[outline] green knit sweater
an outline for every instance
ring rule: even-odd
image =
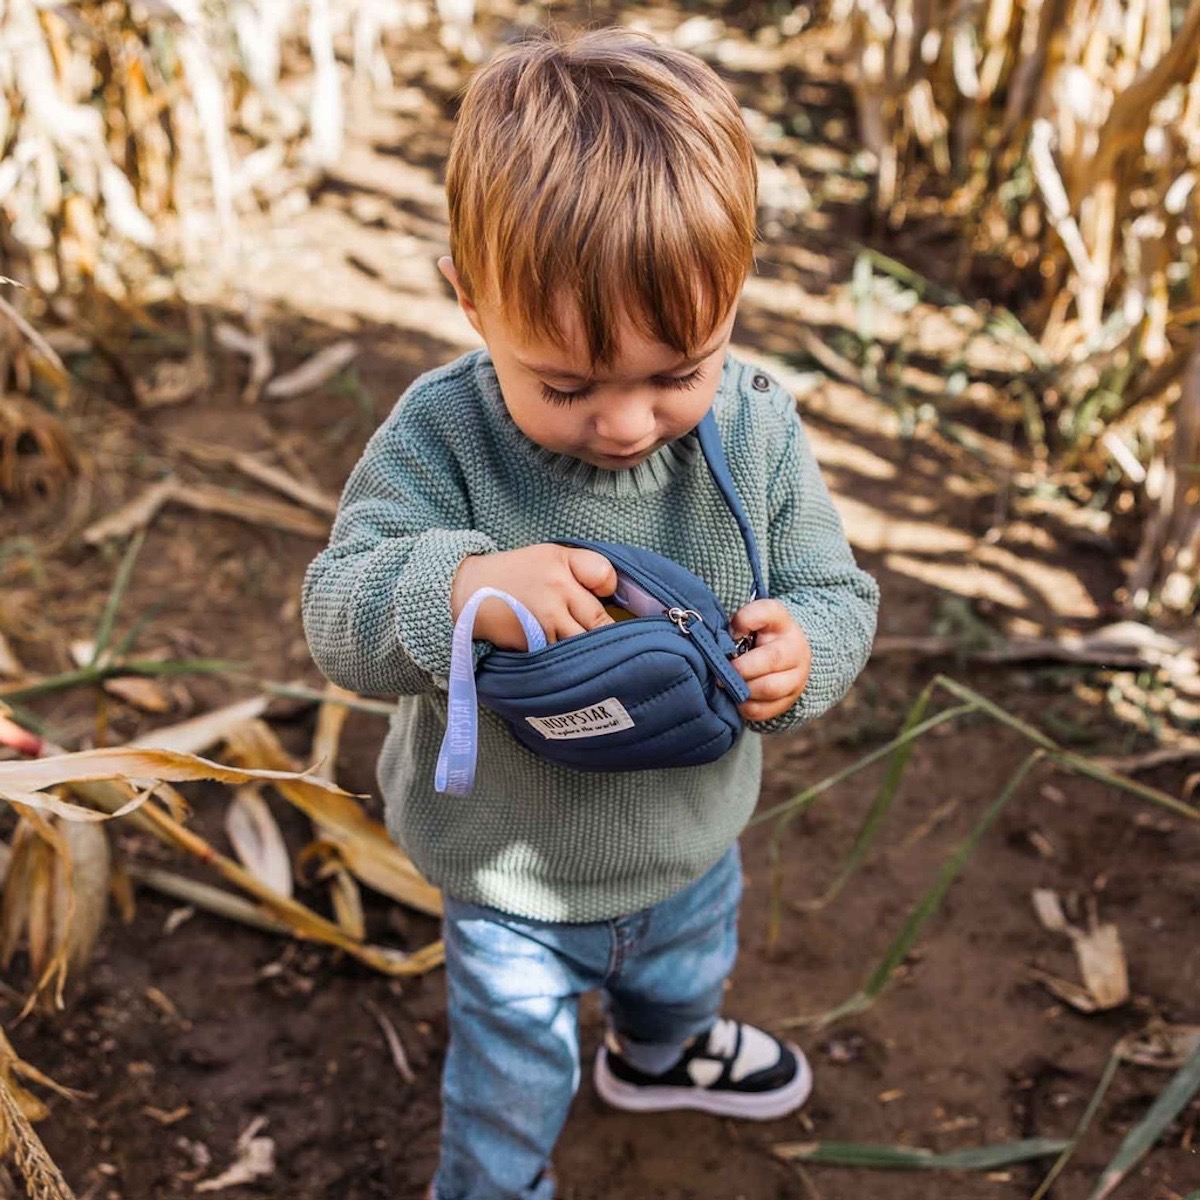
[[[739,531],[707,468],[694,433],[666,446],[631,470],[611,472],[547,450],[529,440],[508,416],[488,354],[479,350],[417,379],[370,441],[347,483],[328,546],[309,567],[303,590],[303,620],[314,660],[329,679],[353,691],[401,697],[377,766],[390,832],[430,880],[456,897],[532,918],[570,922],[605,920],[659,902],[702,875],[736,839],[755,807],[761,778],[761,733],[787,729],[820,715],[843,696],[866,661],[874,633],[878,594],[874,580],[857,567],[789,395],[764,373],[728,355],[714,408],[733,478],[757,536],[770,595],[788,606],[812,643],[812,671],[803,695],[787,714],[749,727],[730,752],[707,766],[634,772],[584,773],[547,762],[520,745],[489,710],[479,712],[479,768],[472,795],[441,795],[433,789],[434,766],[445,727],[452,626],[450,584],[463,557],[565,538],[589,538],[648,547],[684,565],[708,582],[730,614],[748,600],[752,578]]]

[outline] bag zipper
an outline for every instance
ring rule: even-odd
[[[680,631],[693,640],[726,689],[740,703],[749,698],[749,688],[722,651],[714,634],[704,622],[701,614],[685,606],[680,597],[653,575],[633,566],[621,556],[605,551],[614,566],[630,577],[640,586],[646,586],[656,594],[659,599],[670,606],[665,614]]]

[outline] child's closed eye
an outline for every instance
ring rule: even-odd
[[[590,384],[572,391],[568,391],[557,389],[543,382],[541,386],[542,397],[549,403],[557,405],[567,405],[586,398],[594,392],[596,385]],[[666,390],[686,390],[697,387],[703,375],[703,367],[694,370],[683,376],[657,376],[652,379],[653,386]]]

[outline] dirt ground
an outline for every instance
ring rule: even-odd
[[[1118,1038],[1155,1020],[1200,1023],[1200,830],[1111,788],[1040,767],[985,838],[884,996],[869,1010],[823,1031],[794,1030],[815,1064],[816,1094],[801,1115],[758,1127],[689,1114],[638,1116],[605,1111],[585,1077],[555,1161],[566,1200],[997,1200],[1030,1196],[1048,1163],[978,1175],[900,1174],[784,1164],[772,1144],[823,1139],[952,1148],[1071,1133]],[[224,1194],[298,1200],[418,1200],[436,1163],[439,1073],[446,1042],[443,976],[388,982],[342,957],[198,913],[176,924],[178,904],[141,891],[132,923],[112,922],[67,1012],[11,1026],[21,997],[5,992],[2,1017],[20,1054],[87,1099],[55,1100],[39,1132],[81,1200],[180,1200],[233,1162],[238,1135],[256,1118],[275,1145],[275,1174]],[[413,34],[378,110],[356,118],[344,161],[303,213],[249,223],[236,290],[196,271],[189,293],[206,328],[256,306],[284,368],[341,335],[355,339],[360,355],[336,383],[297,399],[243,403],[244,360],[214,349],[211,383],[189,404],[133,408],[101,364],[75,364],[91,380],[69,422],[89,465],[88,483],[60,502],[0,515],[6,629],[29,668],[62,670],[64,644],[93,631],[122,548],[86,549],[72,533],[173,469],[182,479],[253,489],[242,477],[180,456],[179,438],[262,453],[335,495],[368,435],[414,376],[475,344],[433,268],[445,240],[439,171],[460,76],[428,34]],[[764,177],[764,245],[735,336],[735,347],[793,385],[859,557],[883,582],[881,635],[928,635],[964,614],[1003,632],[1092,628],[1108,617],[1121,551],[1015,509],[995,525],[997,482],[971,453],[929,433],[902,438],[890,408],[813,370],[797,332],[854,329],[849,283],[856,237],[896,248],[869,220],[845,97],[817,52],[762,43],[732,32],[722,69],[740,91],[772,168]],[[747,832],[743,948],[729,994],[728,1012],[773,1028],[840,1003],[863,982],[938,869],[1028,752],[1017,734],[976,719],[922,740],[876,847],[844,893],[822,910],[804,906],[833,879],[882,774],[875,768],[829,792],[782,839],[786,905],[778,944],[767,944],[769,824]],[[140,644],[174,653],[240,659],[258,679],[318,682],[298,626],[298,584],[319,540],[170,508],[155,519],[123,608],[123,624],[160,605]],[[847,702],[817,725],[769,741],[765,809],[892,737],[922,685],[941,669],[1089,753],[1123,753],[1144,744],[1102,706],[1107,675],[1052,667],[984,668],[888,655],[874,659]],[[1030,968],[1077,977],[1069,945],[1038,925],[1029,896],[1042,886],[1117,925],[1129,960],[1133,999],[1117,1011],[1086,1017],[1053,998]],[[1083,1200],[1120,1141],[1165,1083],[1165,1072],[1126,1066],[1053,1196]],[[1200,1107],[1194,1103],[1118,1195],[1135,1200],[1175,1200],[1200,1187]],[[350,718],[336,771],[344,787],[370,794],[383,721],[359,713]],[[373,938],[416,949],[437,937],[436,922],[372,897],[367,912]],[[225,677],[182,681],[168,721],[250,693],[250,681]],[[95,698],[75,695],[39,704],[38,713],[64,740],[95,735]],[[181,314],[164,308],[159,329],[129,349],[135,374],[181,351]],[[933,274],[954,257],[936,227],[905,231],[904,253]],[[280,703],[273,714],[281,738],[301,757],[312,741],[313,708]],[[198,828],[221,844],[221,791],[191,789]],[[417,1078],[405,1084],[389,1056],[375,1011],[395,1023]],[[107,733],[114,742],[148,727],[150,718],[112,702]],[[1163,768],[1145,779],[1178,796],[1185,772]],[[128,831],[117,836],[131,860],[161,855]],[[300,821],[276,809],[293,847],[307,839]],[[597,1014],[585,1009],[584,1058],[596,1049]],[[940,315],[925,312],[934,375]],[[678,16],[646,13],[665,28]]]

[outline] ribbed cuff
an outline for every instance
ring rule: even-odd
[[[416,539],[396,589],[394,609],[398,641],[413,663],[436,678],[449,677],[453,624],[450,602],[452,584],[461,562],[470,555],[496,553],[498,546],[478,530],[428,530]]]

